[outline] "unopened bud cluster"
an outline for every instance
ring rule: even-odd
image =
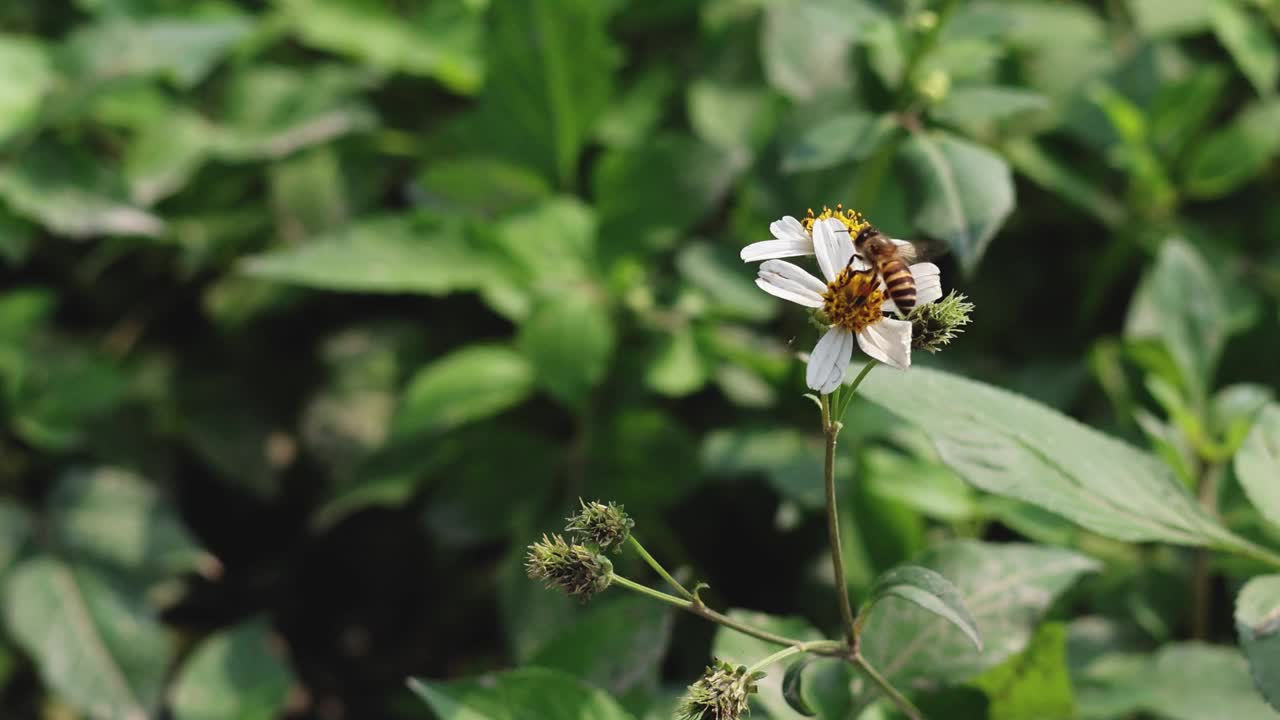
[[[557,534],[549,537],[545,534],[541,541],[530,545],[526,560],[526,567],[529,578],[545,581],[547,589],[558,587],[571,596],[577,597],[585,601],[595,594],[608,588],[612,580],[612,564],[607,557],[582,544],[570,544]]]
[[[580,499],[581,508],[580,512],[569,518],[565,531],[575,535],[579,540],[596,545],[600,552],[614,551],[619,552],[629,536],[635,523],[623,510],[623,506],[610,502],[606,504],[596,501],[588,503]]]
[[[702,677],[688,688],[687,694],[683,697],[676,716],[678,720],[737,720],[749,714],[749,696],[758,692],[756,683],[764,673],[748,673],[745,666],[734,666],[716,658],[712,665],[707,667]]]
[[[912,348],[935,353],[957,336],[963,332],[962,328],[970,322],[970,316],[974,306],[968,302],[966,296],[952,291],[944,298],[936,302],[917,305],[907,318],[913,324],[912,335]]]
[[[635,522],[617,504],[593,501],[589,503],[580,499],[581,511],[568,519],[566,531],[574,537],[575,542],[568,542],[560,535],[543,536],[542,540],[529,546],[526,558],[526,570],[530,578],[544,581],[549,589],[558,587],[571,596],[585,600],[609,587],[613,579],[613,565],[604,554],[610,550],[618,551],[628,538]]]

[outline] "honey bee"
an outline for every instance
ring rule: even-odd
[[[859,232],[853,240],[855,251],[855,257],[865,260],[884,283],[887,292],[902,315],[908,314],[916,305],[916,287],[914,278],[909,268],[909,264],[916,259],[916,250],[910,243],[891,239],[873,226],[869,226]]]

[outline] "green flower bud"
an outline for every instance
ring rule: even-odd
[[[689,687],[677,711],[677,720],[738,720],[749,713],[749,696],[757,692],[756,681],[763,677],[762,673],[747,674],[745,666],[733,666],[716,658],[699,680]]]
[[[612,564],[606,557],[583,545],[567,543],[560,535],[548,536],[544,534],[543,539],[529,546],[526,562],[527,575],[532,579],[545,581],[547,589],[559,587],[569,595],[581,598],[584,602],[593,595],[608,588],[612,580]]]
[[[964,295],[952,291],[943,299],[933,303],[917,305],[907,318],[913,324],[912,347],[933,353],[938,351],[962,332],[962,327],[970,322],[970,315],[974,307]]]
[[[588,503],[580,499],[581,511],[568,519],[565,531],[576,535],[579,540],[595,544],[601,552],[613,551],[618,553],[628,538],[635,523],[623,510],[623,506],[610,502],[606,505],[595,501]]]

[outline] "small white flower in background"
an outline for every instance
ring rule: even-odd
[[[841,216],[814,219],[811,239],[802,224],[793,218],[785,218],[771,225],[775,240],[755,243],[742,251],[744,261],[762,259],[756,284],[768,293],[807,307],[821,310],[829,327],[812,351],[806,370],[806,383],[812,390],[828,395],[840,386],[849,365],[855,340],[864,353],[884,363],[902,369],[910,367],[912,328],[911,322],[885,316],[884,312],[896,312],[881,279],[855,254],[848,223]],[[917,287],[917,305],[937,301],[942,296],[938,268],[930,262],[909,266]],[[825,283],[797,265],[776,258],[809,254],[815,255]],[[807,250],[795,228],[805,233],[808,244]]]

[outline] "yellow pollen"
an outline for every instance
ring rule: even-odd
[[[845,209],[842,204],[838,204],[834,210],[826,206],[823,207],[821,212],[815,215],[812,209],[808,209],[806,217],[800,221],[807,231],[812,232],[813,225],[816,221],[829,218],[834,218],[840,221],[848,228],[851,238],[856,236],[860,231],[871,226],[861,213],[851,209]]]
[[[882,305],[885,301],[885,295],[874,272],[869,270],[855,270],[846,267],[829,285],[823,296],[824,303],[823,311],[830,323],[847,329],[856,334],[861,332],[867,327],[883,319]]]

